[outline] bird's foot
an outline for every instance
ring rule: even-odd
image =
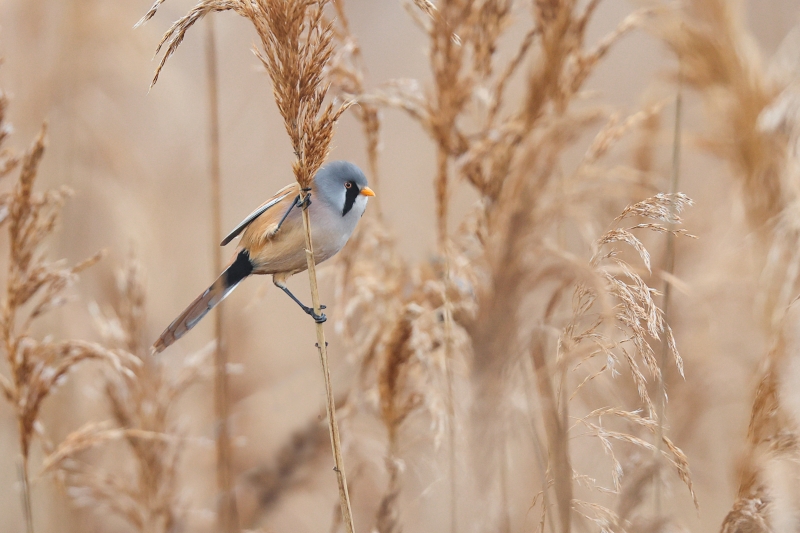
[[[322,313],[318,315],[313,308],[306,306],[302,306],[303,310],[313,318],[316,323],[324,323],[327,319],[326,314]],[[320,310],[326,309],[326,305],[320,305]]]
[[[327,319],[324,313],[318,315],[313,308],[305,305],[296,297],[294,296],[288,288],[281,284],[282,285],[276,285],[287,294],[294,302],[300,306],[303,311],[309,315],[318,323],[324,323]],[[320,310],[326,309],[326,305],[320,305]]]
[[[299,194],[296,200],[296,206],[304,210],[311,205],[311,195],[310,188],[302,190],[308,194],[302,200]]]

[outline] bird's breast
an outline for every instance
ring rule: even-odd
[[[328,209],[324,209],[313,210],[314,204],[311,205],[310,212],[313,245],[317,264],[328,259],[340,251],[347,242],[353,231],[354,226],[349,225],[341,213]]]
[[[267,226],[260,230],[253,228],[243,236],[243,241],[247,240],[246,247],[254,264],[254,272],[260,274],[273,274],[283,272],[299,272],[307,269],[307,261],[305,251],[305,237],[301,211],[296,209],[288,217],[276,234],[267,236]],[[314,201],[312,197],[312,203],[309,208],[315,263],[320,263],[329,259],[341,250],[351,236],[359,217],[349,215],[345,217],[319,200]]]

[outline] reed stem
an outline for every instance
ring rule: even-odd
[[[320,358],[326,390],[326,408],[333,455],[335,464],[334,468],[337,478],[342,519],[347,533],[354,533],[354,526],[342,452],[335,409],[335,402],[332,387],[327,354],[327,346],[323,324],[316,323],[317,346]],[[302,212],[305,235],[306,254],[312,303],[315,313],[319,315],[321,310],[311,234],[311,228],[308,210],[304,208]]]
[[[448,296],[448,289],[450,281],[450,266],[449,253],[445,249],[445,268],[444,311],[445,345],[445,368],[447,391],[448,436],[449,473],[450,481],[449,485],[450,495],[450,526],[451,533],[457,533],[458,529],[457,492],[457,454],[455,404],[453,387],[454,377],[452,362],[453,353],[452,346],[452,305]]]
[[[217,485],[219,493],[218,510],[218,527],[220,531],[227,533],[239,532],[239,522],[231,471],[231,449],[228,420],[229,416],[229,388],[227,370],[228,362],[226,341],[224,335],[224,311],[225,305],[223,301],[217,308],[215,315],[215,335],[217,340],[214,358],[215,377],[214,384],[216,453],[217,467]],[[222,239],[220,146],[218,90],[218,75],[215,27],[213,17],[208,17],[206,21],[206,56],[208,99],[210,171],[212,210],[212,230],[215,247],[213,257],[214,272],[221,272],[222,268],[221,256],[216,246]]]
[[[672,154],[672,163],[669,192],[672,196],[677,193],[680,171],[681,125],[682,113],[682,74],[679,62],[678,85],[675,106]],[[664,422],[666,411],[667,395],[666,391],[665,374],[669,352],[668,342],[665,338],[662,342],[659,364],[660,370],[658,409],[657,417],[658,421],[655,461],[662,461],[664,430]],[[669,231],[666,235],[666,246],[663,272],[671,276],[674,271],[675,254],[674,245],[675,235]],[[670,279],[664,280],[662,311],[665,323],[669,323],[669,306],[672,284]],[[655,515],[658,519],[662,513],[662,494],[660,481],[656,479],[654,485]],[[656,469],[657,474],[660,469]]]
[[[27,455],[22,455],[18,467],[18,472],[22,489],[21,497],[26,527],[26,533],[34,533],[30,487],[28,468],[28,459]]]
[[[554,387],[545,355],[544,344],[540,340],[532,345],[531,353],[548,444],[548,463],[552,467],[553,483],[559,519],[560,533],[570,533],[571,529],[572,491],[572,472],[568,448],[567,427],[564,423],[567,408],[567,404],[562,402],[560,410],[558,397],[563,397],[563,392],[558,395]],[[565,389],[562,382],[561,390]],[[561,374],[563,381],[563,368]],[[544,489],[546,494],[546,485]]]

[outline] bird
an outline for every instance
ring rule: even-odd
[[[333,161],[321,167],[313,178],[310,188],[302,189],[296,182],[283,188],[251,213],[221,241],[220,246],[225,246],[241,234],[239,244],[228,265],[211,286],[198,296],[164,331],[153,345],[151,351],[157,355],[192,329],[206,314],[227,296],[246,278],[252,275],[272,275],[274,284],[284,292],[318,323],[325,322],[325,314],[316,314],[314,309],[303,304],[285,285],[289,277],[307,269],[304,229],[301,210],[307,208],[309,213],[315,265],[325,261],[340,251],[348,241],[365,211],[369,197],[376,195],[369,187],[366,176],[355,164],[345,161]],[[301,192],[306,192],[304,201]]]

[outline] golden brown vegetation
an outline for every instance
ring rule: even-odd
[[[0,178],[17,180],[0,197],[0,224],[9,228],[1,324],[4,352],[0,383],[18,427],[19,457],[22,525],[45,532],[45,496],[30,493],[31,480],[60,487],[71,502],[95,512],[69,514],[77,530],[163,532],[264,530],[271,531],[463,531],[613,532],[720,529],[724,532],[797,530],[798,472],[797,328],[800,225],[797,210],[800,98],[795,37],[789,36],[769,67],[764,66],[737,4],[723,0],[691,0],[678,6],[653,2],[604,24],[605,35],[592,29],[605,5],[598,0],[454,0],[401,2],[414,27],[413,46],[425,48],[429,78],[370,80],[368,52],[351,17],[366,5],[338,0],[201,0],[170,27],[159,43],[154,92],[175,83],[164,64],[192,51],[190,28],[205,17],[229,10],[244,18],[265,76],[252,100],[274,101],[290,143],[281,145],[296,180],[306,187],[335,146],[335,123],[352,114],[363,134],[370,179],[382,185],[357,233],[323,278],[333,300],[330,367],[324,329],[316,325],[334,462],[324,451],[320,409],[277,409],[230,373],[238,360],[255,367],[267,343],[246,325],[247,312],[228,307],[229,352],[213,344],[190,355],[147,353],[152,329],[147,317],[168,306],[166,297],[147,300],[141,260],[131,259],[92,309],[100,341],[55,341],[47,332],[73,337],[40,317],[65,302],[63,294],[99,255],[70,268],[46,261],[45,247],[67,190],[36,193],[33,186],[44,152],[44,129],[24,155],[1,151]],[[609,57],[627,35],[648,33],[671,50],[652,83],[656,95],[634,109],[617,109],[590,90]],[[418,135],[425,177],[412,182],[434,198],[426,218],[435,237],[424,259],[412,259],[402,241],[408,232],[388,192],[404,172],[383,164],[398,147],[387,145],[398,109],[408,121],[403,138]],[[88,358],[111,363],[76,375],[100,384],[105,415],[94,412],[78,431],[45,432],[41,407],[77,363]],[[216,409],[211,434],[217,442],[217,482],[212,461],[195,461],[209,435],[182,422],[204,408],[188,388],[209,374],[211,350],[216,349]],[[705,331],[728,321],[746,375],[733,408],[711,395],[730,381],[726,350]],[[708,153],[739,188],[730,193],[725,180],[706,185],[680,155]],[[214,116],[216,55],[208,47],[209,75],[213,170],[219,168],[227,133]],[[244,406],[249,400],[266,428],[248,449]],[[156,0],[140,22],[146,32],[168,8],[180,15],[183,6]],[[726,224],[752,241],[718,257]],[[201,262],[199,255],[152,271],[163,278]],[[40,436],[42,476],[30,476],[32,441]],[[705,276],[720,277],[737,299],[712,293]],[[214,233],[223,214],[219,181],[213,190]],[[741,222],[707,199],[743,206]],[[316,271],[308,262],[313,306],[320,311]],[[297,405],[317,392],[299,388],[287,396]],[[272,338],[306,336],[267,325]],[[231,188],[249,188],[240,176],[222,175]],[[715,461],[703,446],[735,450]],[[734,415],[747,401],[750,408],[749,427]],[[677,184],[707,200],[697,208]],[[219,46],[220,65],[240,50]],[[704,417],[701,406],[724,411],[727,416]],[[333,465],[340,489],[337,503],[329,473]],[[682,113],[679,93],[691,100],[689,117]],[[292,360],[306,360],[311,352],[297,348]],[[713,509],[700,522],[693,513],[707,506]],[[395,21],[374,19],[379,33]],[[6,115],[6,97],[0,99],[0,127]],[[421,217],[424,203],[403,209]],[[665,132],[675,113],[674,134]]]
[[[104,312],[94,308],[95,319],[105,345],[125,356],[125,372],[104,372],[104,387],[112,418],[104,423],[91,423],[71,434],[45,459],[44,469],[58,472],[67,491],[78,505],[109,510],[137,530],[155,533],[174,531],[182,528],[186,511],[177,491],[179,462],[185,439],[176,423],[170,419],[170,408],[188,388],[208,373],[210,350],[206,349],[184,359],[178,369],[167,369],[164,362],[148,353],[150,343],[145,331],[146,307],[143,274],[139,263],[132,258],[127,267],[117,272],[117,294],[114,308]],[[109,444],[122,439],[127,445],[118,457],[133,469],[120,479],[117,472],[81,460],[80,454],[90,447]]]
[[[38,339],[32,335],[31,329],[35,321],[66,302],[64,292],[74,284],[78,273],[100,260],[100,253],[72,267],[46,260],[41,248],[44,240],[53,232],[59,211],[69,193],[67,189],[51,190],[41,193],[33,190],[45,148],[46,127],[43,126],[30,148],[21,157],[6,149],[2,153],[2,178],[15,171],[18,175],[11,189],[2,196],[2,224],[8,228],[7,274],[2,305],[1,331],[8,375],[0,375],[0,383],[4,396],[13,407],[17,420],[19,444],[19,473],[26,527],[29,532],[34,531],[34,514],[31,506],[30,469],[31,444],[34,437],[44,431],[39,419],[43,401],[60,386],[74,366],[86,360],[96,359],[110,362],[119,374],[125,373],[122,356],[95,343],[75,340]],[[0,95],[0,142],[5,141],[11,129],[3,123],[8,103],[6,95]]]

